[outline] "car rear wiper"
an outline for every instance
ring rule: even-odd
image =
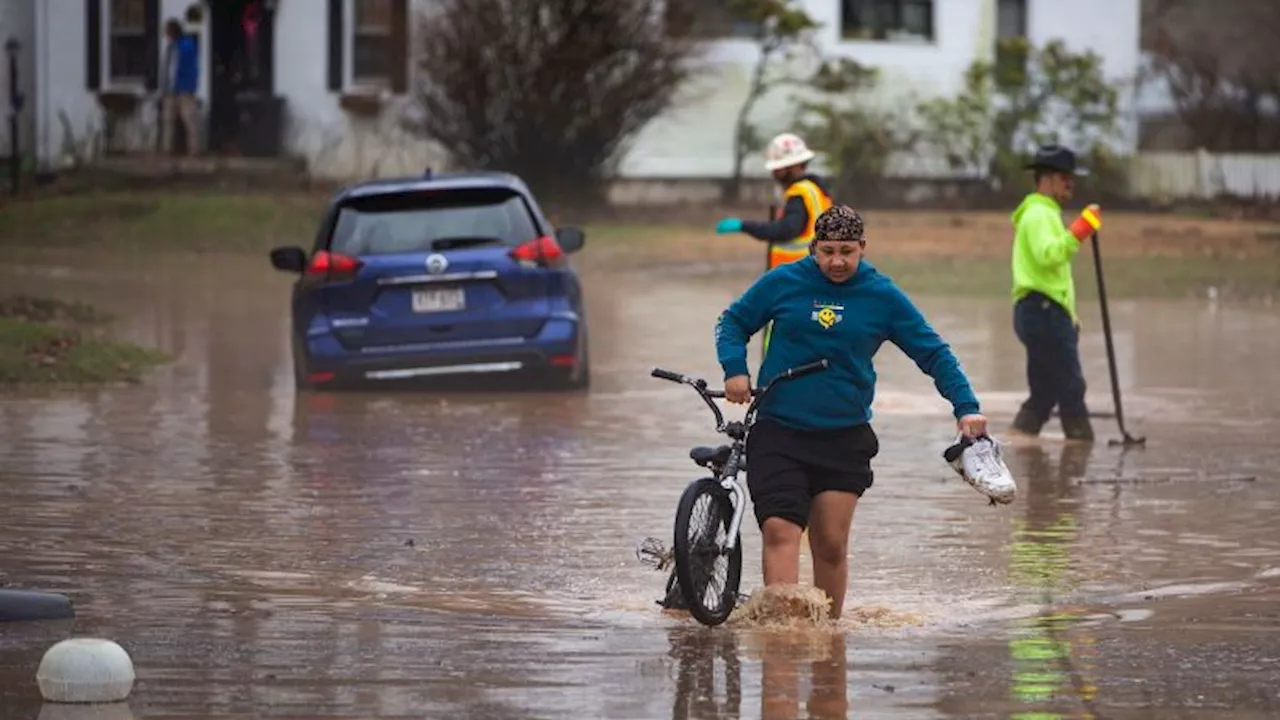
[[[502,240],[498,238],[474,236],[476,237],[454,237],[442,238],[432,241],[431,246],[432,250],[440,251],[454,249],[487,245],[504,244]]]

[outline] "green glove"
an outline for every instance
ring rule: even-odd
[[[720,220],[716,227],[717,234],[724,234],[740,232],[744,223],[739,218],[728,217]]]

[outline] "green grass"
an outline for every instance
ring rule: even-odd
[[[319,192],[245,192],[182,190],[178,191],[101,192],[46,197],[8,204],[0,210],[0,248],[38,253],[50,249],[190,253],[218,252],[257,253],[278,245],[310,246],[327,198]],[[1110,297],[1202,297],[1213,287],[1224,297],[1280,297],[1280,242],[1259,242],[1244,256],[1225,254],[1105,257],[1107,289]],[[690,210],[632,212],[624,219],[583,223],[588,239],[583,266],[615,271],[681,262],[742,263],[758,248],[751,242],[713,236],[710,224],[690,217]],[[871,259],[910,292],[991,297],[1007,295],[1009,279],[1008,258],[986,252],[974,257],[923,254],[919,250],[900,252],[891,245],[872,246]],[[1096,295],[1092,260],[1086,251],[1074,263],[1081,298]],[[956,233],[943,216],[936,227],[924,226],[909,233]],[[639,222],[636,217],[653,217],[653,222]],[[566,216],[565,221],[576,224],[578,219]]]
[[[160,193],[144,191],[132,193],[106,191],[84,194],[53,196],[13,203],[0,210],[0,247],[72,249],[85,248],[186,252],[195,251],[257,252],[288,244],[310,247],[328,199],[319,193],[245,193],[190,190]],[[615,223],[587,223],[584,227],[592,245],[642,244],[664,239],[663,224]],[[686,232],[685,226],[672,226]]]
[[[275,245],[293,244],[309,246],[318,226],[324,202],[321,196],[295,193],[289,195],[179,192],[165,193],[102,193],[56,196],[9,204],[0,214],[0,247],[80,248],[85,247],[108,247],[124,250],[219,252],[248,252],[265,250]]]
[[[1222,298],[1280,297],[1280,262],[1273,260],[1222,258],[1213,259],[1157,257],[1108,259],[1104,257],[1104,278],[1108,298],[1164,298],[1203,297],[1214,287]],[[905,290],[914,294],[947,295],[978,297],[1007,296],[1010,290],[1010,267],[1007,259],[970,259],[873,258],[877,267],[891,276]],[[1083,255],[1075,260],[1074,273],[1078,296],[1082,299],[1096,299],[1097,283],[1091,257]]]
[[[164,352],[131,344],[112,341],[104,336],[104,329],[110,318],[87,305],[42,298],[17,296],[0,299],[0,385],[35,385],[137,382],[145,371],[170,360]]]

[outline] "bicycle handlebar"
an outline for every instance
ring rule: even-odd
[[[676,382],[685,382],[685,378],[681,374],[659,368],[654,368],[651,373],[653,377],[664,379]]]
[[[816,361],[795,367],[787,370],[777,376],[769,383],[770,385],[780,379],[785,379],[796,378],[811,374],[825,369],[829,367],[829,362],[826,358]]]
[[[679,373],[661,368],[654,368],[651,372],[651,376],[679,383],[692,385],[701,392],[713,398],[724,398],[724,391],[707,389],[705,380],[694,379]],[[823,370],[829,367],[829,360],[822,359],[785,370],[777,375],[766,385],[765,390],[780,380],[797,378]],[[753,395],[762,393],[763,389],[757,388],[752,390]]]
[[[725,398],[725,394],[724,390],[710,389],[706,388],[704,380],[690,378],[681,374],[659,368],[655,368],[651,374],[654,377],[692,386],[702,395],[715,399],[721,399]],[[758,395],[761,391],[757,388],[752,388],[752,395]]]
[[[654,368],[650,373],[654,377],[692,386],[700,395],[715,414],[718,430],[723,430],[725,426],[721,411],[711,400],[725,397],[724,389],[716,390],[708,389],[706,381],[702,379],[694,379],[682,374],[660,368]],[[830,362],[825,358],[785,370],[777,375],[763,388],[753,388],[750,393],[755,398],[748,409],[748,416],[753,412],[758,401],[779,381],[797,378],[829,368]]]

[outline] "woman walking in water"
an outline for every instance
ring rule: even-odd
[[[801,535],[808,527],[815,585],[831,599],[830,617],[840,618],[848,579],[848,541],[856,503],[873,482],[871,463],[880,446],[870,423],[876,378],[872,358],[886,339],[901,348],[934,382],[941,395],[951,403],[960,433],[967,437],[984,437],[988,425],[966,375],[950,349],[908,297],[888,278],[862,257],[866,244],[863,219],[853,208],[837,205],[818,216],[809,257],[767,272],[720,316],[715,333],[718,358],[724,371],[726,399],[739,404],[750,402],[751,384],[747,363],[747,342],[770,321],[774,330],[759,373],[759,386],[786,369],[824,358],[831,364],[827,370],[780,384],[762,403],[747,442],[747,479],[755,514],[763,535],[763,573],[765,586],[798,583]]]

